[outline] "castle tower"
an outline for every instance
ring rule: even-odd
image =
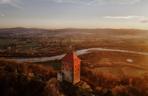
[[[78,83],[80,80],[80,60],[77,55],[73,52],[70,52],[64,56],[62,60],[62,69],[61,69],[63,81],[64,80],[74,84]]]

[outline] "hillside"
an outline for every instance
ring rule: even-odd
[[[81,68],[81,82],[75,85],[73,85],[67,82],[61,82],[57,81],[56,76],[56,71],[55,71],[50,67],[45,67],[40,65],[30,64],[22,64],[12,61],[14,62],[9,61],[1,60],[0,67],[0,87],[1,91],[0,94],[3,96],[147,96],[148,94],[147,92],[148,88],[147,84],[148,82],[148,77],[146,76],[141,78],[139,77],[125,77],[123,76],[117,77],[111,74],[98,73],[94,73],[86,67]]]

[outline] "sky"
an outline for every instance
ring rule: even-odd
[[[144,29],[148,29],[148,0],[0,0],[0,28],[20,27],[24,27],[31,28],[31,27],[38,28],[49,28],[47,29],[60,28],[113,28]]]

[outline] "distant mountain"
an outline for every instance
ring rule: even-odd
[[[144,30],[128,29],[71,29],[73,28],[65,29],[57,29],[53,30],[47,29],[29,28],[26,28],[19,27],[15,28],[6,28],[0,29],[0,35],[1,39],[3,37],[22,37],[20,38],[25,37],[29,38],[36,37],[65,37],[69,36],[74,37],[82,37],[87,36],[91,37],[102,36],[114,36],[131,35],[140,35],[147,34],[148,36],[148,30]]]

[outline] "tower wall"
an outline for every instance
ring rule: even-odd
[[[75,59],[74,61],[73,70],[73,82],[74,84],[79,82],[80,80],[80,60],[79,59]]]

